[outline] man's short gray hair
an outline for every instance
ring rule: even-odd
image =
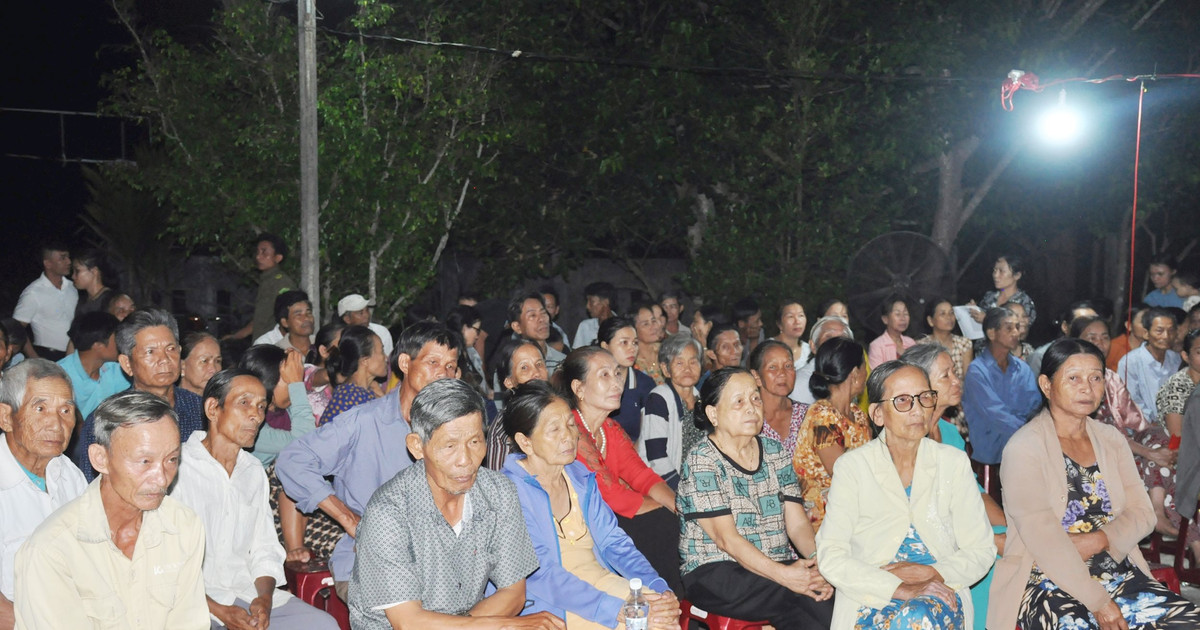
[[[852,330],[849,323],[845,318],[838,316],[826,316],[817,320],[810,329],[810,344],[816,346],[824,329],[832,323],[839,323],[844,327],[844,331],[841,336],[847,339],[853,340],[854,338]],[[812,347],[814,355],[817,348]]]
[[[485,412],[485,404],[481,395],[473,388],[462,380],[451,378],[437,380],[425,386],[416,396],[411,407],[410,427],[424,443],[428,441],[436,429],[454,420],[477,412],[482,419]]]
[[[137,310],[127,316],[116,329],[116,342],[118,353],[130,357],[136,343],[136,335],[144,329],[159,326],[167,326],[178,343],[179,336],[178,323],[166,310],[149,308]]]
[[[922,369],[926,373],[928,377],[932,378],[932,371],[937,360],[940,355],[944,354],[951,356],[948,350],[944,347],[936,343],[922,343],[911,347],[905,350],[899,359],[903,363]]]
[[[696,349],[698,357],[703,357],[703,350],[700,342],[690,334],[681,332],[669,336],[661,343],[658,355],[658,361],[660,366],[667,366],[682,353],[683,349],[690,345]]]
[[[0,402],[9,406],[14,413],[24,404],[25,392],[29,380],[39,380],[47,378],[57,378],[66,382],[70,389],[71,385],[70,378],[63,368],[57,364],[48,360],[39,358],[30,358],[5,371],[0,382]]]
[[[113,432],[119,428],[155,422],[167,417],[178,426],[178,416],[172,407],[163,399],[147,392],[130,389],[113,395],[103,401],[94,411],[94,441],[107,449],[110,445]]]

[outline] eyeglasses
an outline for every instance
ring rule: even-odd
[[[933,408],[937,405],[938,393],[936,390],[927,390],[916,395],[908,394],[904,394],[891,398],[890,401],[894,407],[898,412],[907,412],[911,410],[915,403],[919,403],[922,408]],[[888,401],[876,401],[882,403]]]

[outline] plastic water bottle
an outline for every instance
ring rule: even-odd
[[[626,630],[647,630],[649,623],[649,605],[642,593],[642,581],[638,578],[629,579],[630,594],[626,599],[622,608]]]

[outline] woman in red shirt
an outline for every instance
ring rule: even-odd
[[[594,473],[602,497],[617,516],[618,524],[630,537],[638,549],[677,594],[682,594],[678,550],[679,525],[675,512],[675,494],[666,483],[643,462],[625,431],[610,416],[620,405],[625,377],[624,371],[608,351],[597,346],[588,346],[573,351],[562,363],[554,378],[573,410],[573,416],[580,435],[577,458]]]

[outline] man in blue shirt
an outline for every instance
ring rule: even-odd
[[[413,400],[425,386],[437,380],[456,377],[458,367],[458,341],[444,325],[420,321],[404,330],[397,341],[396,368],[401,376],[401,383],[387,395],[343,412],[334,420],[294,441],[280,453],[276,461],[276,473],[286,492],[301,512],[310,513],[319,508],[341,524],[347,533],[336,545],[329,562],[338,595],[346,602],[346,591],[354,564],[357,527],[367,503],[378,488],[412,463],[405,449],[405,440],[410,431],[408,419]],[[325,477],[333,477],[332,485]]]
[[[73,323],[69,333],[70,342],[75,346],[75,352],[56,362],[65,370],[71,381],[77,409],[82,417],[87,417],[106,397],[129,388],[130,384],[116,361],[118,356],[115,338],[115,332],[119,322],[115,316],[103,311],[82,314]]]
[[[1156,394],[1169,377],[1179,370],[1182,361],[1180,353],[1171,350],[1176,330],[1176,321],[1170,312],[1159,306],[1146,310],[1142,315],[1142,322],[1146,329],[1146,341],[1138,348],[1125,355],[1118,364],[1117,374],[1124,380],[1132,398],[1148,421],[1157,421]]]
[[[988,342],[987,350],[973,361],[966,374],[962,405],[969,429],[969,436],[973,449],[971,459],[983,464],[995,465],[1000,463],[1003,450],[1009,438],[1041,408],[1042,396],[1037,386],[1036,377],[1026,363],[1011,354],[1020,345],[1020,332],[1018,319],[1014,312],[1003,306],[988,310],[983,325]]]

